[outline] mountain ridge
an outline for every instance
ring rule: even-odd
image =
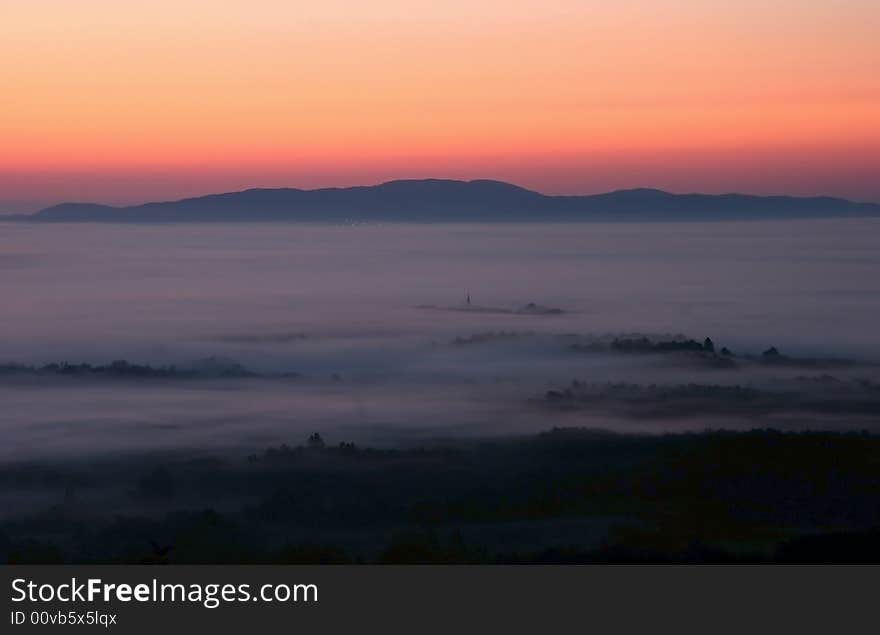
[[[506,182],[486,179],[468,180],[436,179],[396,179],[374,185],[309,189],[289,188],[252,188],[169,201],[160,201],[120,207],[93,203],[71,202],[49,207],[21,219],[40,222],[114,222],[323,221],[415,221],[432,222],[455,221],[656,221],[815,218],[880,216],[880,205],[829,197],[762,196],[734,193],[727,194],[673,193],[651,188],[626,189],[587,195],[548,195]]]

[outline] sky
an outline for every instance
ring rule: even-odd
[[[255,187],[315,187],[374,183],[401,177],[497,178],[549,193],[589,193],[629,187],[656,187],[674,191],[827,194],[880,202],[880,3],[875,0],[642,0],[466,0],[375,0],[371,1],[215,0],[3,0],[0,4],[0,213],[28,211],[65,200],[123,204]]]

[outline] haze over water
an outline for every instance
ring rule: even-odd
[[[4,460],[57,453],[160,448],[256,448],[284,441],[300,442],[306,433],[319,429],[334,441],[368,439],[378,443],[409,431],[438,436],[533,431],[549,428],[547,418],[524,410],[523,403],[553,382],[586,376],[597,381],[627,379],[631,370],[609,361],[607,365],[526,343],[461,350],[449,347],[451,339],[492,331],[547,334],[680,333],[755,354],[774,344],[786,353],[880,359],[875,320],[880,313],[880,256],[876,248],[880,219],[734,223],[411,225],[200,224],[196,225],[5,224],[0,232],[1,362],[105,364],[113,360],[179,366],[210,356],[233,359],[254,372],[301,374],[301,378],[138,383],[41,378],[0,382],[3,404]],[[515,310],[530,302],[565,310],[563,315],[529,315],[433,309],[459,308],[469,292],[475,306]],[[704,423],[675,422],[678,427],[704,427]]]

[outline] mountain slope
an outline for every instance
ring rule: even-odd
[[[828,197],[803,198],[783,196],[676,194],[650,189],[623,190],[596,195],[574,196],[549,196],[506,183],[487,180],[465,181],[428,179],[392,181],[378,185],[308,190],[287,188],[256,189],[126,207],[116,207],[84,203],[66,203],[45,209],[28,218],[35,221],[166,222],[231,221],[361,221],[373,220],[438,222],[447,221],[569,221],[703,220],[808,218],[880,215],[880,205],[854,202]]]

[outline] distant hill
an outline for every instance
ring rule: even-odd
[[[230,222],[253,221],[404,221],[427,222],[460,221],[647,221],[769,219],[880,216],[880,205],[826,197],[755,196],[738,194],[711,195],[701,194],[675,194],[653,189],[620,190],[604,194],[575,196],[549,196],[500,181],[482,180],[467,181],[426,179],[422,180],[397,180],[373,186],[306,190],[289,188],[248,190],[173,201],[120,207],[83,203],[65,203],[48,208],[29,216],[28,220],[44,222]]]

